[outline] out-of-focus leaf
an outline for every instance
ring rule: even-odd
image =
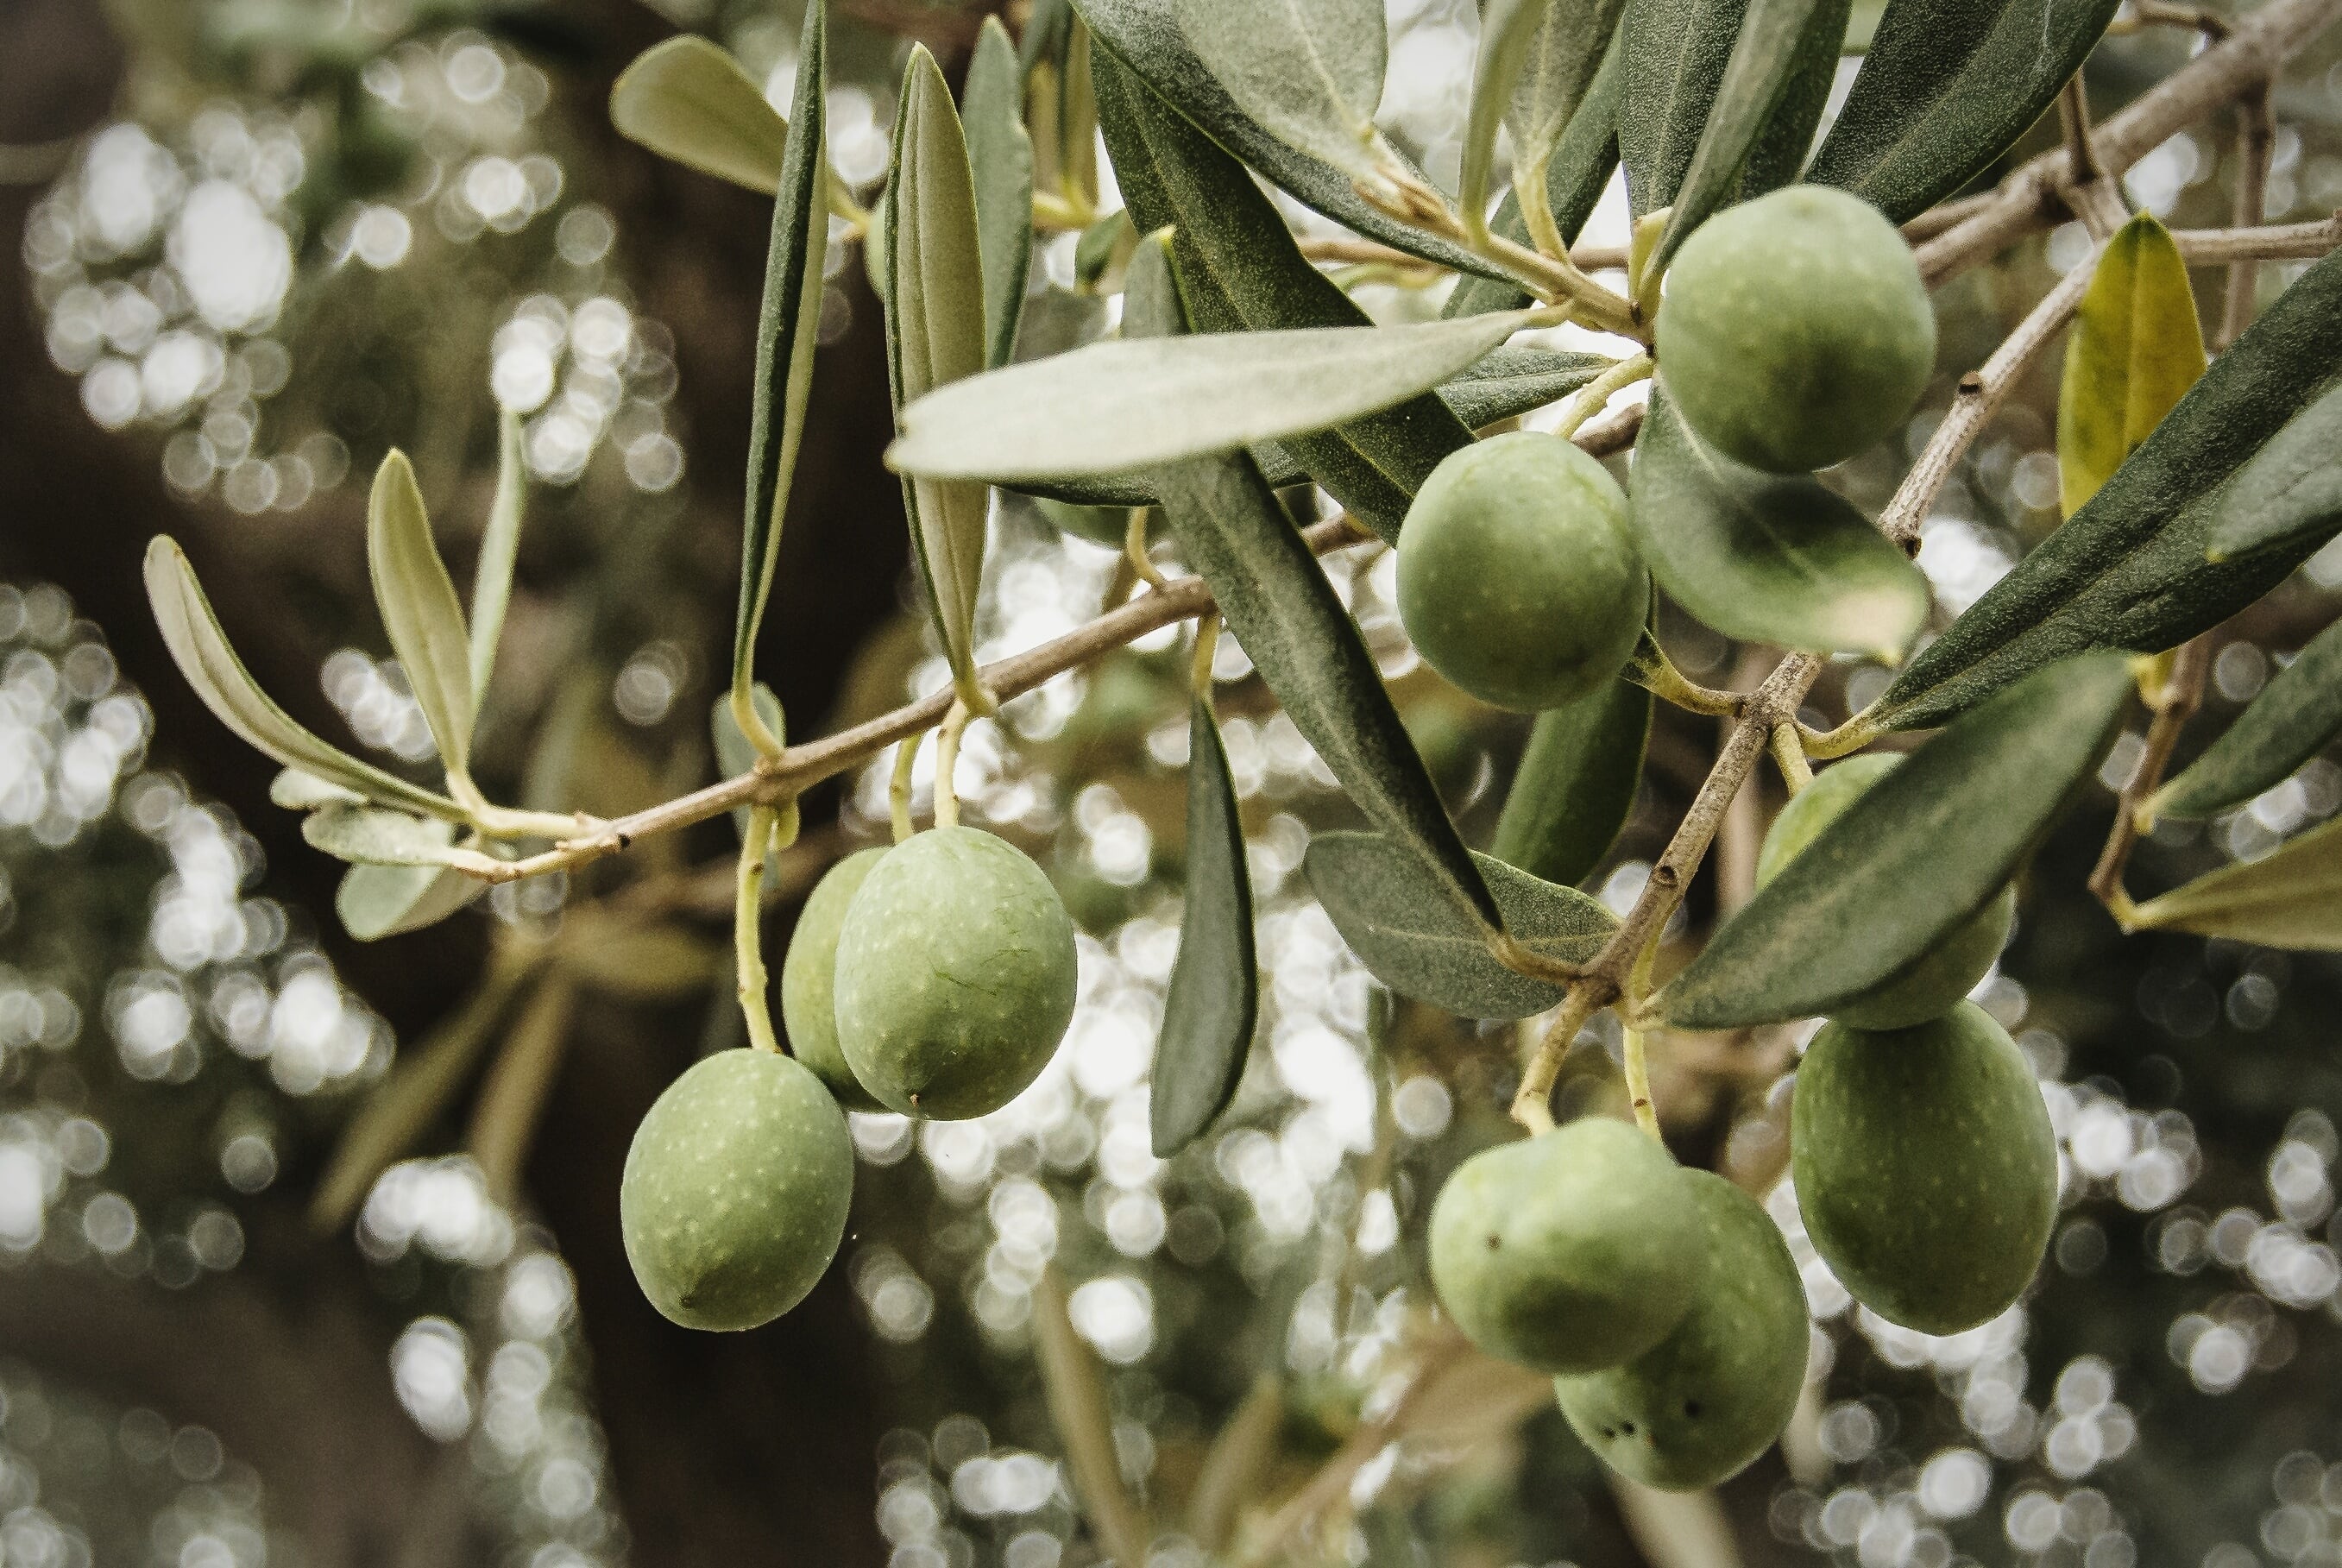
[[[2026,557],[1915,659],[1865,717],[1899,729],[1937,725],[2042,664],[2092,647],[2160,652],[2217,624],[2284,580],[2333,530],[2320,527],[2240,560],[2207,564],[2206,544],[2224,505],[2223,486],[2299,412],[2342,384],[2342,256],[2331,255],[2315,264],[2225,353],[2091,501]]]
[[[728,694],[716,699],[711,714],[711,738],[720,776],[730,778],[749,772],[759,759],[755,744],[740,730]],[[786,720],[777,696],[761,681],[751,686],[752,707],[774,739],[786,742]],[[796,840],[798,822],[798,803],[793,798],[781,809],[780,828],[775,834],[775,857],[781,847]],[[751,812],[747,806],[736,807],[731,814],[736,829],[745,838]],[[776,870],[776,859],[767,858],[768,874]]]
[[[899,423],[914,429],[913,405],[943,388],[982,373],[986,361],[984,292],[972,173],[960,123],[940,68],[921,45],[907,67],[896,130],[896,165],[883,208],[892,288],[886,305],[889,365]],[[982,570],[989,498],[985,484],[960,474],[941,476],[899,465],[916,556],[942,644],[962,694],[975,692],[974,622]]]
[[[1617,164],[1616,121],[1625,56],[1614,28],[1598,69],[1547,159],[1545,195],[1560,240],[1573,244],[1601,197]],[[1509,280],[1466,275],[1459,277],[1442,312],[1449,317],[1522,307],[1531,303],[1529,295]],[[1531,243],[1522,214],[1516,167],[1516,185],[1501,201],[1490,225],[1493,233],[1518,243]]]
[[[287,767],[272,779],[269,794],[272,804],[287,810],[306,811],[331,804],[363,805],[366,804],[365,796],[295,768]]]
[[[1090,225],[1077,240],[1075,257],[1075,279],[1077,289],[1091,293],[1110,292],[1110,280],[1127,261],[1130,249],[1136,243],[1136,230],[1126,209],[1118,209]]]
[[[349,863],[393,866],[445,866],[455,863],[453,824],[365,805],[327,804],[309,813],[303,822],[303,837],[313,847]]]
[[[1499,915],[1387,694],[1372,654],[1316,561],[1248,455],[1234,454],[1166,464],[1153,473],[1168,524],[1190,565],[1212,586],[1226,622],[1287,714],[1366,816],[1421,864],[1421,876],[1466,918],[1494,926]],[[1166,238],[1158,234],[1142,241],[1134,257],[1126,303],[1125,331],[1136,335],[1178,334],[1186,325]]]
[[[238,737],[280,764],[379,803],[453,821],[462,814],[452,801],[341,752],[297,724],[262,691],[233,651],[182,550],[165,535],[152,540],[144,560],[145,584],[161,632],[175,664],[207,707]]]
[[[590,989],[629,1001],[659,1001],[705,990],[721,971],[727,954],[725,949],[677,925],[634,922],[606,914],[590,916],[576,911],[564,927],[555,953],[558,971]]]
[[[350,935],[360,941],[373,941],[425,928],[453,914],[482,896],[490,889],[486,882],[448,867],[429,865],[390,865],[358,864],[348,867],[336,889],[335,912]]]
[[[2342,732],[2342,621],[2326,627],[2275,675],[2224,734],[2187,769],[2162,785],[2147,804],[2150,815],[2198,819],[2242,804],[2284,781]]]
[[[1772,475],[1737,464],[1698,440],[1662,389],[1655,389],[1638,440],[1630,481],[1635,533],[1655,576],[1668,594],[1702,622],[1729,636],[1817,653],[1854,653],[1897,659],[1923,623],[1930,602],[1927,583],[1917,569],[1847,502],[1809,477]]]
[[[1654,704],[1647,689],[1620,679],[1576,702],[1539,714],[1516,773],[1491,844],[1493,856],[1546,882],[1568,886],[1576,884],[1600,864],[1631,811],[1641,774]]]
[[[2286,949],[2342,952],[2342,819],[2312,828],[2259,860],[2232,864],[2135,907],[2130,923],[2132,929],[2168,929]]]
[[[1515,167],[1525,176],[1541,180],[1564,130],[1584,99],[1608,47],[1625,0],[1482,0],[1480,33],[1463,158],[1459,203],[1466,216],[1485,214],[1498,129],[1510,130]]]
[[[1151,1148],[1157,1158],[1168,1158],[1201,1134],[1227,1108],[1243,1074],[1256,1021],[1257,974],[1246,851],[1235,787],[1210,703],[1199,693],[1191,703],[1186,818],[1186,869],[1179,944],[1165,995],[1164,1014],[1154,1058],[1150,1103]]]
[[[554,978],[539,985],[519,1012],[482,1082],[465,1144],[480,1173],[489,1198],[508,1208],[517,1199],[519,1176],[542,1117],[545,1100],[566,1054],[575,995],[570,984]]]
[[[1398,994],[1466,1017],[1506,1020],[1528,1016],[1559,1004],[1564,988],[1512,972],[1489,954],[1485,931],[1457,909],[1423,873],[1420,861],[1377,834],[1343,832],[1314,834],[1303,863],[1311,886],[1342,936],[1375,976]],[[1488,855],[1473,857],[1492,893],[1510,934],[1534,951],[1560,962],[1583,963],[1592,958],[1617,924],[1602,904],[1573,889],[1547,883]]]
[[[2207,544],[2207,558],[2216,562],[2290,545],[2306,537],[2328,535],[2342,521],[2342,465],[2334,455],[2342,450],[2342,384],[2328,389],[2291,419],[2240,471],[2225,494]]]
[[[1026,289],[1032,236],[1033,147],[1022,116],[1023,81],[1015,46],[996,16],[986,16],[979,34],[964,91],[965,125],[973,181],[985,302],[986,365],[997,366],[1011,360]]]
[[[522,450],[523,431],[519,416],[507,408],[500,413],[498,478],[475,574],[471,601],[468,661],[474,710],[484,701],[507,610],[526,497],[526,466]]]
[[[1351,175],[1320,156],[1295,149],[1246,114],[1190,45],[1176,13],[1179,0],[1076,0],[1076,6],[1092,32],[1096,49],[1143,81],[1179,116],[1301,202],[1366,236],[1466,274],[1498,276],[1494,265],[1386,213],[1358,195]],[[1101,124],[1106,119],[1105,62],[1093,54]],[[1141,231],[1150,231],[1168,221],[1133,206]],[[1108,143],[1120,178],[1125,161],[1109,129]]]
[[[2113,236],[2101,255],[2068,337],[2057,411],[2057,444],[2063,511],[2069,516],[2089,500],[2204,374],[2207,359],[2186,265],[2170,235],[2152,213],[2141,212]]]
[[[780,182],[789,126],[730,54],[701,36],[684,35],[665,40],[636,57],[618,76],[611,91],[610,114],[613,125],[624,135],[664,157],[756,191],[771,194]]]
[[[1379,170],[1375,152],[1381,140],[1372,120],[1381,96],[1387,54],[1386,21],[1381,0],[1174,0],[1173,7],[1189,47],[1222,85],[1238,110],[1286,145],[1333,165],[1357,179],[1373,180]]]
[[[454,585],[432,535],[427,514],[411,466],[403,453],[393,449],[378,468],[368,504],[368,557],[375,595],[392,645],[448,771],[459,775],[468,772],[468,751],[474,718],[469,636]]]
[[[2134,687],[2127,659],[2101,652],[2041,668],[1950,725],[1866,791],[1716,934],[1703,952],[1659,994],[1656,1004],[1669,1023],[1686,1029],[1723,1029],[1820,1014],[1895,975],[1997,895],[2050,828],[2066,803],[2093,774]]]
[[[1843,187],[1870,201],[1898,225],[1917,216],[1969,183],[2032,126],[2082,64],[2113,17],[2120,0],[1892,0],[1880,18],[1846,103],[1806,173],[1808,182]]]
[[[781,169],[770,234],[759,318],[743,537],[741,578],[729,686],[736,692],[750,683],[757,634],[770,594],[779,539],[811,385],[824,284],[827,221],[822,195],[826,173],[826,4],[807,5],[799,44],[793,111],[797,129]],[[760,747],[774,737],[757,736]]]

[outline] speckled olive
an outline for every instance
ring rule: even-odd
[[[834,1008],[834,983],[839,932],[854,895],[887,850],[868,847],[845,858],[822,877],[802,909],[783,963],[780,988],[784,1022],[794,1054],[821,1079],[846,1109],[875,1113],[885,1108],[855,1077],[838,1044]]]
[[[1728,210],[1706,222],[1682,246],[1669,271],[1656,325],[1656,345],[1668,388],[1694,431],[1726,454],[1771,473],[1795,473],[1827,466],[1854,455],[1901,427],[1932,374],[1937,334],[1927,293],[1910,247],[1882,214],[1857,196],[1826,187],[1796,185]]]
[[[1396,598],[1401,620],[1426,662],[1455,685],[1487,703],[1522,712],[1556,707],[1599,688],[1619,674],[1634,649],[1649,604],[1648,574],[1627,533],[1627,499],[1601,464],[1567,441],[1545,433],[1514,432],[1476,443],[1446,456],[1424,484],[1409,511],[1397,544]]]
[[[1928,1333],[1953,1334],[1991,1320],[2017,1299],[2037,1268],[2057,1215],[2057,1143],[2037,1082],[2025,1056],[1994,1019],[1973,1004],[1963,1004],[1944,1017],[1915,1028],[1875,1033],[1830,1023],[1811,1042],[1797,1074],[1792,1114],[1793,1173],[1797,1199],[1811,1242],[1855,1299],[1891,1321]]]
[[[1030,858],[996,835],[954,825],[920,834],[886,853],[853,897],[839,933],[835,975],[835,1013],[841,1050],[856,1078],[892,1111],[941,1120],[979,1117],[1008,1103],[1035,1079],[1052,1056],[1070,1020],[1076,994],[1076,962],[1073,926],[1048,878]]]
[[[1987,974],[2007,944],[2014,918],[2014,888],[2005,887],[1978,912],[1944,935],[1902,970],[1868,991],[1832,1010],[1837,1020],[1866,1029],[1906,1028],[1942,1015],[1959,1004]],[[1902,761],[1900,754],[1875,753],[1852,758],[1824,770],[1779,813],[1760,850],[1756,872],[1757,886],[1766,885],[1864,793]]]
[[[1465,1162],[1448,1179],[1434,1204],[1429,1231],[1430,1272],[1441,1303],[1470,1339],[1492,1354],[1546,1372],[1586,1372],[1616,1364],[1653,1348],[1687,1313],[1706,1266],[1705,1238],[1683,1172],[1656,1140],[1626,1123],[1589,1117],[1529,1139],[1484,1150]]]
[[[796,1305],[826,1271],[845,1234],[855,1159],[845,1118],[830,1094],[808,1069],[786,1056],[737,1048],[706,1058],[690,1068],[659,1096],[635,1134],[619,1185],[624,1247],[643,1292],[661,1313],[684,1327],[741,1331],[765,1323]]]
[[[1706,1271],[1690,1309],[1672,1332],[1649,1352],[1616,1368],[1555,1380],[1559,1406],[1576,1433],[1613,1469],[1647,1485],[1673,1492],[1716,1485],[1752,1462],[1785,1428],[1802,1389],[1809,1343],[1807,1309],[1797,1266],[1777,1225],[1755,1200],[1721,1177],[1704,1172],[1685,1172],[1708,1255]]]

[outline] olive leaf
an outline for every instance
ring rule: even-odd
[[[2146,804],[2147,815],[2199,818],[2242,804],[2283,781],[2342,732],[2342,621],[2326,627],[2275,675],[2231,725],[2185,770],[2163,784]]]
[[[729,954],[725,948],[676,924],[641,922],[578,909],[565,921],[554,954],[558,973],[591,989],[627,1001],[659,1001],[704,991],[724,969]]]
[[[818,2],[806,6],[799,45],[793,110],[798,133],[788,144],[775,203],[758,325],[742,548],[741,577],[729,685],[736,692],[750,684],[758,632],[770,596],[780,535],[810,394],[821,309],[828,227],[821,193],[826,176],[826,5]]]
[[[1937,725],[2042,664],[2092,647],[2160,652],[2215,625],[2277,585],[2333,532],[2333,522],[2243,559],[2207,564],[2207,542],[2230,491],[2257,452],[2279,450],[2274,437],[2296,414],[2342,385],[2342,255],[2330,255],[2310,266],[2212,366],[2097,494],[1922,651],[1863,717],[1863,723],[1906,728]]]
[[[519,1011],[500,1051],[483,1079],[465,1139],[465,1147],[479,1170],[487,1195],[499,1205],[513,1206],[518,1194],[519,1176],[543,1114],[545,1103],[566,1053],[576,995],[570,985],[557,979],[540,984]]]
[[[1023,78],[1015,46],[996,16],[986,16],[980,30],[964,88],[964,118],[972,172],[984,293],[987,365],[998,366],[1011,360],[1026,285],[1032,235],[1033,146],[1023,119]]]
[[[1337,832],[1313,834],[1303,863],[1309,884],[1341,935],[1374,975],[1396,993],[1466,1018],[1516,1019],[1542,1012],[1560,1003],[1564,987],[1506,969],[1490,953],[1483,932],[1424,874],[1420,860],[1376,833]],[[1616,919],[1600,903],[1571,888],[1552,884],[1495,858],[1476,854],[1472,856],[1514,938],[1540,954],[1562,963],[1586,963],[1617,926]]]
[[[1658,994],[1654,1005],[1669,1023],[1687,1029],[1723,1029],[1820,1014],[1895,975],[1995,897],[2049,830],[2067,800],[2090,779],[2134,687],[2127,659],[2101,652],[2043,667],[1960,718],[1867,790],[1716,933],[1698,957]]]
[[[374,593],[395,653],[449,774],[459,778],[468,774],[470,739],[475,716],[469,635],[453,583],[434,540],[425,505],[411,466],[404,454],[393,448],[378,468],[369,499],[367,544]]]
[[[1560,241],[1573,243],[1598,203],[1618,162],[1616,129],[1624,57],[1615,27],[1595,75],[1546,159],[1544,194]],[[1449,317],[1523,307],[1530,303],[1530,295],[1510,280],[1461,275],[1442,310]],[[1522,212],[1516,153],[1516,185],[1500,202],[1489,226],[1493,233],[1520,244],[1531,241]]]
[[[889,370],[899,421],[906,433],[916,429],[915,404],[943,388],[978,376],[986,365],[985,304],[972,171],[959,118],[940,68],[924,45],[916,45],[906,73],[896,128],[896,166],[883,208],[890,281],[886,313]],[[944,474],[892,464],[905,475],[904,494],[915,554],[936,625],[959,690],[976,702],[974,627],[988,514],[988,489],[966,473]]]
[[[1622,89],[1616,132],[1632,213],[1638,216],[1667,207],[1674,200],[1689,167],[1750,0],[1626,0],[1616,48],[1621,56]]]
[[[1576,884],[1598,865],[1630,814],[1638,785],[1652,719],[1653,699],[1648,690],[1622,678],[1576,701],[1537,715],[1497,823],[1489,852],[1496,858],[1551,884]]]
[[[1842,187],[1866,198],[1897,224],[1912,219],[1966,185],[2029,130],[2079,67],[2117,10],[2119,0],[1890,0],[1872,34],[1866,56],[1839,114],[1805,173],[1807,181]]]
[[[1199,330],[1211,333],[1365,325],[1367,317],[1334,282],[1303,256],[1286,223],[1243,165],[1157,96],[1153,85],[1100,51],[1096,81],[1100,124],[1131,218],[1146,233],[1170,225],[1191,312]],[[1291,456],[1352,514],[1386,537],[1396,537],[1415,491],[1442,459],[1468,443],[1471,433],[1435,399],[1425,395],[1289,444]]]
[[[272,804],[287,810],[307,811],[332,804],[362,805],[366,804],[366,796],[293,767],[286,767],[271,781],[269,794]]]
[[[1075,0],[1094,37],[1092,57],[1102,129],[1106,127],[1108,63],[1138,80],[1180,117],[1191,134],[1198,132],[1301,202],[1367,237],[1461,272],[1492,277],[1501,275],[1493,265],[1388,214],[1359,195],[1352,175],[1319,155],[1297,150],[1250,116],[1193,49],[1176,14],[1181,0]],[[1106,138],[1126,200],[1130,195],[1124,156],[1110,128]],[[1169,221],[1133,205],[1141,230],[1149,231]],[[1238,22],[1235,36],[1244,39],[1248,24]]]
[[[1372,118],[1381,97],[1387,55],[1386,20],[1382,0],[1174,0],[1173,9],[1187,43],[1240,111],[1282,142],[1366,182],[1378,178],[1380,137]]]
[[[2207,543],[2207,558],[2216,563],[2268,549],[2282,548],[2310,535],[2325,537],[2342,523],[2342,464],[2334,460],[2342,444],[2342,384],[2325,392],[2296,415],[2243,467],[2227,491]]]
[[[2302,834],[2261,859],[2232,864],[2134,907],[2128,929],[2168,929],[2286,949],[2342,952],[2342,820],[2337,818]]]
[[[1400,325],[1206,334],[1169,339],[1119,338],[1006,367],[937,388],[902,410],[901,434],[886,452],[888,466],[926,480],[989,480],[1007,484],[1123,472],[1321,430],[1421,394],[1478,361],[1526,323],[1530,313],[1516,312]]]
[[[1422,877],[1470,921],[1493,928],[1498,913],[1390,698],[1373,657],[1325,574],[1248,455],[1237,453],[1164,464],[1151,475],[1186,561],[1210,584],[1226,624],[1296,726],[1367,818],[1420,863]],[[1187,326],[1167,239],[1159,233],[1141,242],[1132,260],[1124,329],[1132,334],[1179,334]]]
[[[1482,0],[1479,35],[1461,170],[1459,205],[1468,221],[1485,217],[1498,129],[1510,132],[1516,185],[1522,178],[1539,182],[1547,176],[1549,160],[1600,67],[1625,0]]]
[[[1897,660],[1923,623],[1930,602],[1926,580],[1913,564],[1847,502],[1809,477],[1772,475],[1736,463],[1698,440],[1661,386],[1653,390],[1630,475],[1633,527],[1644,555],[1664,590],[1692,615],[1727,636],[1817,653],[1855,653]]]
[[[728,694],[715,700],[710,721],[711,740],[720,776],[736,777],[752,770],[760,757],[756,746],[741,729]],[[772,738],[786,743],[786,730],[784,713],[776,694],[762,682],[755,682],[749,691],[753,709]],[[782,810],[781,831],[775,833],[776,856],[779,846],[796,840],[798,804],[793,797]],[[752,808],[740,805],[731,813],[736,829],[745,838]],[[767,858],[768,875],[776,869],[776,861]]]
[[[346,862],[389,866],[447,866],[456,863],[454,824],[371,806],[328,804],[310,812],[302,822],[303,837],[311,846]]]
[[[666,39],[641,54],[620,73],[611,90],[609,111],[613,125],[622,135],[662,156],[752,190],[771,194],[781,181],[789,126],[733,56],[704,37],[685,35]]]
[[[472,702],[475,712],[485,699],[508,606],[526,497],[526,467],[523,448],[523,428],[518,415],[510,409],[500,410],[498,476],[475,573],[469,615],[468,664]]]
[[[335,901],[335,914],[353,939],[368,942],[425,928],[456,913],[490,891],[485,880],[443,865],[350,864],[337,886]]]
[[[181,548],[166,536],[157,535],[149,544],[143,564],[145,584],[164,640],[183,675],[215,715],[241,739],[278,763],[373,801],[446,820],[458,820],[463,814],[454,802],[339,751],[296,723],[260,689],[231,647]]]
[[[2140,212],[2109,240],[2099,258],[2068,336],[2058,402],[2057,443],[2063,512],[2069,516],[2096,494],[2203,375],[2207,363],[2186,265],[2167,230],[2150,212]]]
[[[1153,1154],[1167,1159],[1206,1131],[1232,1101],[1244,1072],[1256,1022],[1258,978],[1246,851],[1236,790],[1209,699],[1199,692],[1191,702],[1186,809],[1186,868],[1179,944],[1165,995],[1163,1021],[1154,1053],[1149,1113]]]

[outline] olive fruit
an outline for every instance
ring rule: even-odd
[[[1469,1338],[1489,1353],[1546,1372],[1585,1372],[1615,1365],[1656,1345],[1688,1312],[1706,1265],[1703,1232],[1679,1168],[1657,1141],[1625,1122],[1593,1117],[1475,1154],[1453,1173],[1435,1202],[1429,1230],[1430,1271],[1440,1301]]]
[[[1904,1028],[1940,1016],[1959,1004],[1986,974],[2007,944],[2014,917],[2014,888],[2005,887],[1979,911],[1937,940],[1905,967],[1867,992],[1831,1010],[1834,1019],[1865,1029]],[[1899,754],[1881,753],[1855,757],[1820,772],[1779,814],[1760,848],[1756,872],[1757,886],[1767,884],[1864,793],[1902,761]]]
[[[981,1116],[1008,1103],[1031,1084],[1050,1059],[1070,1020],[1076,997],[1076,961],[1073,925],[1041,867],[1005,840],[967,827],[950,826],[921,833],[887,851],[855,894],[839,931],[835,972],[835,1011],[839,1044],[854,1076],[889,1109],[945,1121]]]
[[[1454,684],[1485,702],[1522,712],[1556,707],[1598,689],[1618,674],[1634,650],[1649,606],[1648,574],[1627,533],[1627,499],[1601,464],[1568,441],[1548,434],[1514,432],[1475,443],[1446,456],[1426,481],[1408,511],[1396,550],[1396,597],[1400,619],[1426,663]]]
[[[1826,187],[1795,185],[1727,210],[1702,225],[1683,245],[1669,271],[1656,324],[1656,347],[1668,388],[1694,431],[1731,458],[1775,473],[1800,473],[1842,462],[1894,432],[1910,414],[1932,373],[1937,333],[1926,287],[1909,245],[1883,215],[1860,198]]]
[[[1976,1004],[1963,1004],[1942,1018],[1906,1030],[1872,1032],[1831,1022],[1811,1042],[1795,1080],[1792,1116],[1793,1179],[1806,1229],[1816,1249],[1855,1298],[1887,1320],[1929,1333],[1948,1335],[1990,1321],[2017,1299],[2036,1272],[2057,1215],[2057,1144],[2039,1087],[2026,1058],[1997,1023]]]
[[[766,1052],[734,1048],[698,1061],[660,1094],[636,1131],[623,1167],[619,1214],[625,1250],[644,1293],[663,1314],[684,1327],[742,1331],[766,1323],[795,1306],[822,1276],[840,1245],[847,1218],[855,1158],[844,1115],[821,1081],[794,1059]]]
[[[834,984],[839,932],[854,895],[887,850],[870,847],[846,857],[823,876],[803,907],[783,963],[780,989],[784,1022],[795,1055],[817,1075],[846,1109],[875,1113],[885,1108],[855,1077],[839,1045],[834,1011]]]
[[[1639,1357],[1611,1369],[1556,1378],[1557,1403],[1574,1430],[1604,1462],[1627,1477],[1664,1491],[1693,1490],[1715,1484],[1743,1469],[1785,1428],[1803,1387],[1809,1342],[1807,1310],[1798,1272],[1779,1230],[1757,1202],[1723,1178],[1705,1171],[1683,1172],[1708,1256],[1705,1273],[1689,1310],[1668,1335]]]

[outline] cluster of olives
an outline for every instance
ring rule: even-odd
[[[796,1306],[826,1271],[844,1236],[854,1168],[843,1107],[949,1121],[980,1116],[1006,1104],[1036,1079],[1056,1051],[1075,1009],[1076,965],[1073,924],[1044,871],[1019,850],[988,833],[951,825],[852,855],[829,871],[806,903],[783,966],[783,1014],[796,1056],[745,1049],[724,1051],[695,1064],[663,1093],[636,1134],[621,1179],[624,1244],[643,1291],[663,1313],[684,1326],[726,1331],[757,1327]]]

